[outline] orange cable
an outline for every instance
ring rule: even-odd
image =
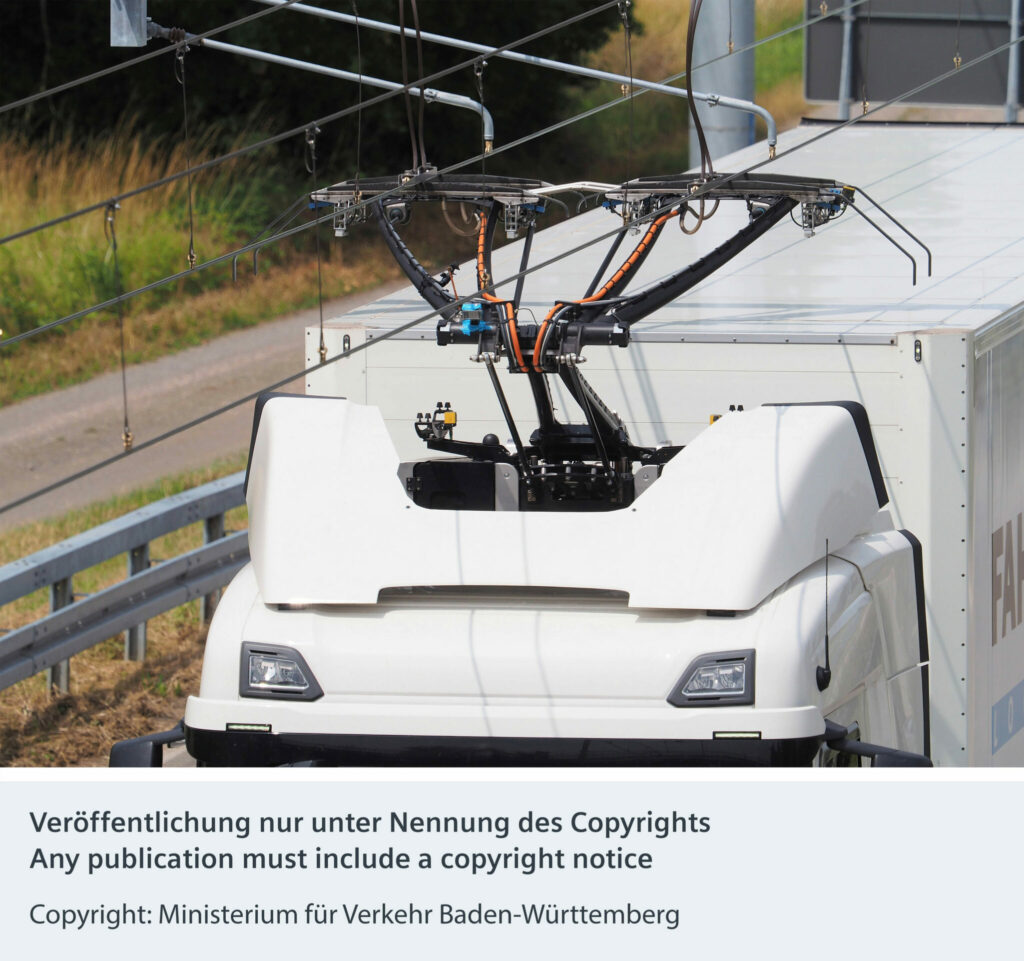
[[[680,213],[679,208],[662,216],[653,222],[644,236],[624,263],[601,289],[592,296],[573,302],[579,304],[597,301],[603,298],[612,288],[635,264],[638,258],[652,242],[666,222]],[[538,332],[533,357],[533,369],[538,372],[542,372],[540,352],[543,336],[550,321],[554,315],[564,304],[559,302],[551,310],[543,322]]]

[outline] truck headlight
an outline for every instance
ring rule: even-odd
[[[324,693],[301,654],[293,648],[277,645],[267,645],[245,642],[242,646],[239,696],[311,701],[321,697]]]
[[[742,705],[754,704],[754,684],[755,650],[746,650],[722,652],[702,655],[692,662],[672,689],[667,701],[676,707]]]

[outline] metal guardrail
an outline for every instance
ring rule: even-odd
[[[247,530],[224,537],[224,512],[244,503],[244,471],[185,492],[168,497],[0,568],[0,607],[47,586],[51,595],[51,613],[40,620],[0,635],[0,690],[45,669],[50,684],[62,691],[68,691],[70,657],[124,630],[126,660],[142,660],[145,656],[145,631],[147,619],[201,597],[203,621],[209,622],[221,590],[249,559]],[[79,600],[74,600],[72,581],[74,574],[121,554],[127,555],[127,579]],[[205,545],[188,553],[150,566],[149,541],[200,521],[204,523]]]

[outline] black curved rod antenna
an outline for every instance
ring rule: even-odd
[[[784,197],[777,201],[755,219],[737,232],[734,236],[702,258],[680,271],[610,306],[604,304],[602,315],[627,327],[674,300],[719,269],[757,240],[796,207],[798,201],[790,197]],[[584,307],[602,307],[600,301]]]
[[[848,207],[852,209],[870,224],[872,227],[886,238],[910,260],[912,265],[912,285],[916,286],[917,280],[917,266],[915,258],[885,230],[854,204],[848,204]]]
[[[929,247],[925,244],[899,221],[894,217],[872,197],[859,187],[855,187],[854,190],[859,193],[869,201],[872,205],[924,250],[927,255],[927,276],[932,277],[932,254]]]
[[[410,280],[422,298],[433,308],[439,311],[444,320],[450,320],[459,310],[459,306],[451,306],[456,299],[438,283],[417,260],[399,236],[394,226],[388,218],[384,205],[381,201],[377,201],[372,208],[385,241],[396,262]]]

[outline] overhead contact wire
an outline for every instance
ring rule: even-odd
[[[186,165],[189,172],[187,179],[187,203],[189,227],[189,243],[187,255],[187,260],[190,269],[194,269],[196,265],[196,258],[194,238],[193,184],[191,170],[191,142],[189,136],[187,92],[185,66],[185,56],[189,49],[187,42],[179,47],[174,60],[175,68],[175,76],[182,89],[184,139],[186,152]]]
[[[319,346],[318,351],[321,364],[326,360],[327,352],[324,331],[321,239],[317,214],[318,204],[314,196],[317,186],[316,145],[317,136],[321,131],[313,124],[307,132],[306,139],[308,154],[307,170],[311,174],[313,187],[310,196],[310,201],[313,211],[317,274],[317,286],[319,317]]]
[[[353,13],[356,19],[355,29],[357,58],[358,90],[357,108],[356,155],[355,183],[357,200],[359,197],[359,181],[361,169],[361,150],[363,79],[361,52],[361,43],[358,10],[356,0],[352,0]]]
[[[694,189],[687,199],[698,199],[707,194],[709,190],[721,186],[835,133],[887,107],[914,96],[947,79],[954,74],[955,70],[936,76],[872,109],[865,115],[853,117],[771,158],[751,165],[738,172],[718,177],[703,187]],[[496,154],[512,150],[621,103],[621,98],[612,100],[496,148],[491,152]],[[314,221],[282,232],[269,238],[243,246],[237,250],[206,261],[197,268],[201,270],[300,233],[319,223],[331,220],[335,216],[333,212]],[[110,299],[53,321],[0,342],[0,348],[20,342],[113,305],[117,299]],[[171,275],[127,293],[123,299],[129,299],[188,276],[188,271]],[[1005,51],[1014,45],[1024,42],[1024,37],[1001,45],[969,62],[963,69],[969,69]],[[439,176],[456,171],[477,162],[482,156],[477,155],[451,165],[438,171]],[[617,230],[613,230],[581,245],[577,251],[614,236]],[[532,273],[537,267],[512,276],[509,280]],[[353,209],[361,209],[371,202],[363,201]],[[100,204],[87,209],[94,210],[107,206]],[[201,170],[206,165],[201,165],[194,169]]]
[[[108,203],[121,201],[177,181],[187,176],[190,172],[194,174],[244,156],[263,148],[303,134],[310,124],[306,123],[201,163],[191,168],[171,174],[141,186],[25,229],[0,237],[0,246],[106,207]],[[403,86],[377,95],[360,104],[331,113],[312,122],[320,127],[363,109],[374,106],[407,92],[410,86],[422,87],[471,66],[479,57],[474,57]],[[618,0],[608,0],[593,8],[495,49],[496,53],[514,49],[568,26],[578,23],[617,5]]]
[[[126,377],[126,359],[122,294],[123,288],[119,262],[115,222],[118,206],[111,203],[106,210],[104,226],[108,237],[113,259],[115,283],[119,295],[116,299],[120,342],[120,363],[122,386],[123,412],[123,424],[122,441],[125,452],[131,451],[133,443],[133,435],[130,429],[129,420]]]
[[[428,164],[425,146],[424,126],[425,122],[425,100],[422,87],[419,94],[418,125],[419,150],[422,164],[425,168]],[[423,50],[417,4],[417,0],[411,0],[411,5],[416,35],[417,57],[417,69],[419,76],[424,76],[423,55]]]
[[[411,104],[411,96],[409,84],[404,17],[405,0],[398,0],[399,27],[401,31],[400,37],[401,64],[404,99],[406,109],[408,130],[410,135],[412,159],[411,170],[418,170],[420,166],[420,160]]]
[[[734,173],[717,177],[714,181],[694,190],[687,199],[698,199],[713,189],[763,167],[856,123],[886,107],[914,96],[947,79],[954,74],[955,70],[938,75],[874,108],[865,115],[853,117],[771,158],[756,163]],[[494,149],[495,154],[512,150],[621,103],[621,98],[616,99],[553,124]],[[206,261],[198,266],[199,271],[305,231],[318,223],[330,221],[334,216],[333,212],[314,221],[282,232],[269,238],[243,246],[237,250]],[[53,321],[0,342],[0,348],[20,342],[113,305],[117,299],[110,299]],[[129,299],[188,276],[186,270],[126,293],[123,299]],[[1001,45],[969,62],[963,69],[969,69],[1005,51],[1015,44],[1024,42],[1022,38]],[[477,162],[482,158],[478,155],[451,165],[438,171],[439,176],[456,171]],[[620,227],[576,247],[575,253],[614,236]],[[555,262],[558,258],[507,278],[513,280]],[[362,209],[372,201],[363,201],[353,209]],[[104,207],[104,203],[91,208]]]

